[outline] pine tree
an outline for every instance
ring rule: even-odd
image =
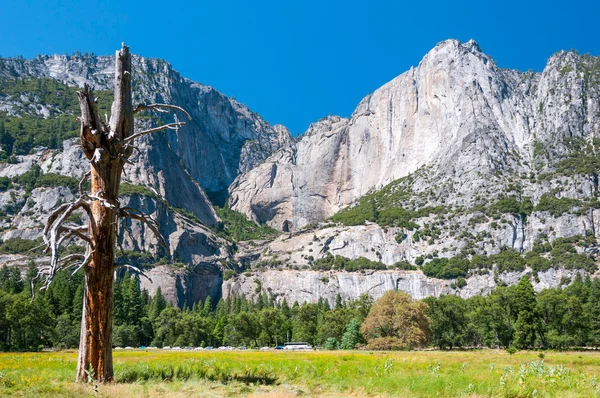
[[[533,348],[536,342],[536,337],[539,330],[539,316],[537,310],[537,301],[535,292],[530,280],[527,276],[521,279],[517,285],[515,291],[515,303],[517,311],[517,321],[515,325],[515,337],[514,344],[521,348]]]
[[[202,315],[207,317],[212,316],[213,312],[213,308],[212,301],[210,296],[207,296],[207,297],[204,302],[202,310]]]
[[[589,325],[588,344],[595,346],[600,345],[600,279],[595,279],[591,282],[588,302],[585,304],[584,309],[585,313],[589,316]]]
[[[361,343],[363,340],[362,334],[360,333],[360,329],[361,323],[356,319],[352,319],[346,326],[344,334],[343,334],[340,346],[341,349],[349,350],[355,348],[357,344]]]
[[[158,287],[154,297],[150,305],[149,317],[153,322],[167,306],[167,302],[163,295],[160,287]]]
[[[7,291],[14,294],[17,294],[22,292],[24,288],[24,283],[19,268],[15,266],[10,268],[8,277],[7,286]]]

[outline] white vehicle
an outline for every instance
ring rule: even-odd
[[[283,349],[286,350],[305,350],[312,349],[312,346],[305,342],[288,342],[290,343],[285,343]]]

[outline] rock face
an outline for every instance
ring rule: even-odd
[[[166,253],[150,230],[138,222],[120,223],[120,245],[126,251],[152,253],[156,261],[145,265],[151,281],[141,278],[141,285],[153,294],[159,286],[171,301],[183,307],[211,297],[215,303],[221,296],[271,294],[290,303],[326,299],[333,304],[338,293],[343,299],[354,299],[365,293],[377,298],[389,289],[403,289],[418,298],[454,293],[465,297],[488,293],[498,285],[515,283],[527,272],[536,276],[535,289],[558,286],[583,271],[566,269],[557,264],[544,271],[470,273],[465,286],[457,290],[454,281],[428,278],[420,271],[403,271],[392,267],[399,262],[415,263],[418,257],[452,257],[456,255],[493,254],[507,247],[522,252],[532,251],[536,242],[577,235],[599,237],[600,218],[596,150],[600,136],[600,59],[564,52],[553,55],[542,73],[520,72],[498,68],[473,40],[466,43],[450,40],[441,42],[415,66],[363,99],[349,119],[329,116],[311,125],[307,132],[294,141],[284,126],[272,126],[240,103],[207,86],[185,79],[165,61],[133,57],[135,102],[177,104],[190,112],[193,120],[179,130],[143,137],[122,182],[143,187],[122,197],[120,201],[154,216],[167,243]],[[112,88],[113,57],[77,56],[42,56],[32,60],[0,59],[0,82],[35,78],[54,79],[70,86],[92,85],[98,91]],[[39,239],[48,211],[76,196],[74,188],[51,185],[18,189],[9,186],[0,193],[0,239]],[[413,212],[435,207],[439,211],[418,213],[411,226],[384,227],[368,222],[354,227],[322,223],[336,212],[355,205],[366,194],[378,192],[385,186],[391,196],[404,192],[394,204]],[[39,166],[42,173],[79,178],[89,169],[75,138],[63,142],[61,151],[39,147],[10,163],[0,163],[0,177],[14,180]],[[210,199],[221,203],[228,199],[232,208],[286,233],[271,241],[232,243],[217,237],[210,227],[220,224]],[[66,114],[60,104],[47,103],[33,92],[5,93],[0,89],[0,114],[51,118]],[[388,270],[356,272],[312,270],[317,260],[330,255],[356,259],[361,257],[387,265]],[[514,197],[522,204],[531,201],[529,209],[505,209],[491,215],[487,210],[504,197]],[[21,255],[0,255],[0,263],[25,268],[28,257]],[[136,127],[141,130],[161,121],[142,116]],[[544,197],[561,202],[561,210],[541,205]],[[578,156],[592,151],[592,167]],[[167,253],[174,259],[174,265],[163,265]],[[225,267],[240,275],[223,274]],[[85,222],[85,215],[79,213],[77,222]],[[48,259],[41,257],[35,260],[41,265]]]
[[[385,292],[395,289],[408,293],[415,298],[420,299],[433,296],[438,297],[443,294],[455,294],[465,298],[490,293],[498,284],[493,274],[473,276],[467,279],[467,285],[461,289],[451,288],[451,281],[425,277],[421,271],[369,271],[364,273],[331,271],[314,271],[268,270],[249,275],[242,275],[224,282],[223,287],[223,298],[241,296],[256,299],[259,293],[271,295],[280,302],[284,299],[290,304],[306,302],[313,303],[325,298],[334,307],[338,295],[345,301],[355,300],[365,293],[374,299],[383,296]],[[534,290],[539,291],[546,288],[559,286],[562,279],[573,280],[578,272],[561,269],[552,269],[538,274],[539,282],[534,282]],[[532,270],[528,269],[522,272],[502,273],[497,280],[505,284],[516,284],[525,275],[530,275]]]
[[[472,40],[466,43],[450,40],[439,43],[420,63],[363,99],[349,119],[331,116],[314,123],[297,141],[273,154],[265,162],[238,177],[229,188],[231,207],[289,234],[270,243],[259,253],[248,251],[257,267],[298,269],[282,274],[270,270],[225,281],[224,294],[252,295],[258,285],[292,301],[314,301],[320,297],[330,300],[338,294],[350,300],[367,291],[394,288],[394,279],[405,271],[379,271],[366,274],[309,271],[317,260],[329,254],[354,259],[362,257],[390,266],[399,261],[413,263],[419,257],[494,254],[507,247],[524,253],[532,250],[537,241],[577,235],[598,237],[600,214],[595,203],[598,192],[598,170],[581,155],[588,150],[594,159],[600,133],[600,59],[563,51],[552,56],[541,74],[500,69]],[[395,204],[413,212],[434,207],[441,209],[435,214],[425,212],[414,218],[415,228],[381,227],[372,223],[348,227],[323,225],[323,221],[342,209],[354,206],[363,195],[381,190],[386,185],[387,198],[397,197]],[[465,287],[452,293],[466,297],[487,293],[501,282],[512,284],[530,270],[512,274],[470,276]],[[450,285],[415,272],[405,289],[417,297],[447,293]],[[537,275],[536,289],[559,285],[563,277],[571,281],[577,272],[554,267]],[[489,210],[507,196],[530,205],[529,210],[504,208],[492,217]],[[571,158],[571,166],[564,165]]]
[[[412,173],[416,179],[410,189],[417,192],[431,191],[430,206],[441,203],[471,207],[476,204],[478,196],[494,197],[504,192],[509,179],[519,180],[525,193],[536,199],[549,188],[546,184],[530,183],[529,178],[552,169],[555,160],[568,152],[568,138],[579,137],[589,141],[599,134],[600,88],[597,83],[599,74],[597,58],[562,52],[551,57],[543,73],[521,72],[501,69],[472,41],[465,43],[449,40],[440,43],[426,55],[416,68],[412,68],[363,99],[350,118],[328,117],[312,125],[296,143],[275,153],[259,166],[239,176],[230,187],[230,205],[254,219],[282,230],[291,224],[296,230],[312,223],[322,221],[367,193]]]
[[[139,181],[150,183],[152,179],[160,179],[159,172],[165,173],[163,179],[171,176],[165,174],[182,162],[184,168],[203,189],[210,192],[224,192],[241,170],[247,170],[262,161],[274,151],[291,143],[291,136],[284,126],[271,126],[258,115],[239,102],[225,96],[211,87],[184,78],[165,61],[134,56],[133,61],[134,103],[167,103],[180,106],[188,111],[193,118],[187,125],[175,132],[147,137],[146,142],[155,151],[141,151],[146,159],[151,157],[151,161],[141,162],[133,172]],[[114,57],[86,55],[67,56],[40,56],[32,60],[14,59],[0,59],[0,79],[52,78],[68,85],[80,87],[87,83],[97,90],[112,89],[114,74]],[[23,112],[33,112],[43,116],[49,112],[43,110],[49,107],[38,98],[18,99],[0,94],[0,109],[12,115],[18,115]],[[251,156],[242,154],[242,149],[248,141],[256,141]],[[61,109],[52,109],[59,114]],[[24,109],[23,102],[29,104]],[[181,181],[173,181],[175,186]]]
[[[467,279],[467,285],[460,289],[453,288],[451,281],[425,277],[421,271],[369,271],[362,273],[356,272],[322,271],[268,270],[237,277],[224,282],[223,287],[223,298],[243,296],[256,299],[260,293],[272,296],[279,301],[285,300],[289,303],[315,303],[322,299],[327,300],[334,307],[338,295],[345,301],[355,300],[365,293],[376,300],[390,290],[396,289],[408,293],[415,298],[420,299],[433,296],[438,297],[443,294],[455,294],[465,298],[488,294],[498,286],[498,282],[509,285],[516,284],[524,275],[531,275],[531,268],[524,271],[503,273],[496,279],[493,274],[473,276]],[[538,291],[549,288],[559,286],[564,277],[571,282],[579,272],[583,272],[561,269],[551,269],[540,273],[537,277],[539,281],[534,281],[534,289]]]
[[[527,266],[523,271],[498,273],[496,268],[482,274],[475,273],[466,278],[466,287],[455,287],[456,280],[445,280],[427,277],[421,270],[409,271],[393,269],[395,264],[402,261],[413,263],[417,257],[442,252],[450,246],[449,239],[437,244],[413,241],[413,231],[408,231],[406,239],[399,243],[394,238],[402,228],[384,228],[372,223],[367,225],[347,227],[339,226],[313,229],[289,235],[283,235],[272,241],[261,245],[241,245],[234,259],[241,264],[254,264],[253,269],[223,282],[223,297],[243,296],[256,298],[259,293],[273,296],[280,301],[284,299],[290,304],[294,302],[316,302],[322,298],[334,305],[338,293],[343,300],[355,300],[362,294],[367,294],[376,299],[389,290],[398,289],[406,292],[419,299],[444,294],[454,294],[465,298],[488,294],[499,285],[514,285],[525,275],[529,275],[537,291],[567,283],[575,279],[577,274],[586,275],[583,270],[567,270],[558,265],[545,271],[535,272]],[[350,272],[334,270],[318,271],[311,269],[313,262],[329,254],[354,259],[362,257],[372,261],[378,261],[388,266],[388,270],[366,270],[358,272]],[[566,237],[582,233],[575,223],[572,230],[562,230]],[[501,246],[509,245],[513,234],[507,230]],[[564,219],[560,224],[569,224]],[[468,225],[460,227],[467,230]],[[491,228],[487,225],[479,228]],[[535,227],[538,223],[530,223]]]
[[[137,208],[151,215],[158,221],[160,231],[167,241],[167,251],[184,267],[170,270],[161,266],[149,270],[154,282],[142,281],[142,286],[154,291],[159,284],[170,300],[181,305],[190,305],[209,296],[216,302],[220,297],[222,277],[221,263],[230,257],[228,242],[217,238],[209,228],[219,220],[205,192],[220,196],[241,170],[248,170],[261,162],[274,151],[291,143],[291,136],[284,126],[271,126],[247,107],[209,87],[184,78],[164,61],[133,56],[134,103],[167,103],[181,106],[191,114],[192,120],[179,130],[145,136],[137,141],[138,149],[131,158],[133,165],[126,165],[122,182],[146,187],[144,194],[134,194],[121,198],[121,204]],[[23,81],[30,79],[53,79],[69,86],[91,85],[95,90],[111,90],[114,77],[114,58],[79,54],[71,56],[41,56],[31,60],[15,59],[0,59],[0,82]],[[36,187],[30,192],[14,188],[0,193],[0,207],[2,219],[1,241],[12,238],[39,239],[47,213],[63,202],[73,200],[75,193],[69,187]],[[62,150],[37,148],[29,155],[16,157],[16,164],[0,163],[0,177],[16,178],[39,166],[42,173],[51,173],[80,179],[89,168],[76,139],[63,141]],[[37,93],[24,90],[16,94],[0,90],[0,112],[15,117],[25,116],[51,118],[66,114],[67,110],[59,104],[47,104]],[[120,224],[122,249],[148,252],[156,256],[164,256],[154,235],[140,222],[125,222]],[[139,131],[160,122],[143,116],[136,126]],[[86,217],[80,213],[81,223]]]
[[[331,305],[335,305],[335,301],[338,294],[345,300],[357,300],[361,294],[367,294],[375,299],[380,298],[386,291],[397,289],[404,291],[419,299],[426,297],[452,293],[452,289],[449,288],[450,282],[425,277],[420,271],[371,271],[365,274],[333,271],[322,272],[316,271],[270,270],[248,276],[243,275],[225,282],[223,288],[223,298],[239,296],[254,297],[260,292],[271,294],[280,301],[285,298],[288,303],[316,302],[320,299],[327,299]]]

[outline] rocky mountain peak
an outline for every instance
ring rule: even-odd
[[[463,44],[456,40],[445,40],[427,53],[417,67],[403,73],[362,100],[349,120],[330,117],[313,124],[297,142],[293,156],[275,155],[261,165],[237,178],[229,189],[235,208],[262,222],[266,222],[276,228],[291,224],[298,228],[327,218],[369,192],[375,191],[396,180],[416,173],[416,182],[406,189],[427,192],[430,199],[421,205],[451,204],[471,207],[477,203],[482,191],[491,198],[502,194],[510,176],[535,175],[540,169],[533,169],[542,144],[556,158],[565,154],[568,149],[564,139],[572,136],[589,137],[598,122],[597,84],[581,84],[582,77],[591,82],[596,58],[582,59],[570,53],[561,53],[551,58],[543,74],[499,69],[473,39]],[[580,75],[569,77],[570,64],[582,71]],[[423,170],[432,170],[426,178]],[[435,179],[446,184],[434,184]],[[530,186],[528,180],[521,185]]]
[[[317,121],[310,124],[306,132],[299,137],[301,139],[306,136],[310,136],[321,132],[334,130],[338,127],[348,122],[349,119],[334,115],[329,115]]]

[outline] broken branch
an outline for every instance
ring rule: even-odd
[[[158,223],[151,217],[136,209],[130,207],[126,207],[121,209],[120,208],[119,217],[123,218],[127,218],[134,219],[140,221],[148,226],[155,235],[159,241],[160,245],[167,249],[166,242],[161,234],[158,229]]]
[[[130,142],[141,136],[161,131],[167,129],[176,130],[182,126],[185,125],[185,122],[177,122],[173,123],[169,123],[155,128],[153,128],[136,133],[127,138],[123,141],[125,144]]]
[[[191,122],[192,119],[188,112],[184,109],[180,107],[175,105],[163,104],[149,104],[147,105],[143,104],[139,104],[133,112],[135,114],[141,111],[146,110],[151,110],[162,113],[168,113],[168,109],[178,110],[186,115]]]
[[[132,265],[126,264],[115,265],[115,270],[122,268],[126,268],[131,270],[140,275],[144,277],[149,281],[152,283],[153,282],[151,278],[146,275],[141,269]]]

